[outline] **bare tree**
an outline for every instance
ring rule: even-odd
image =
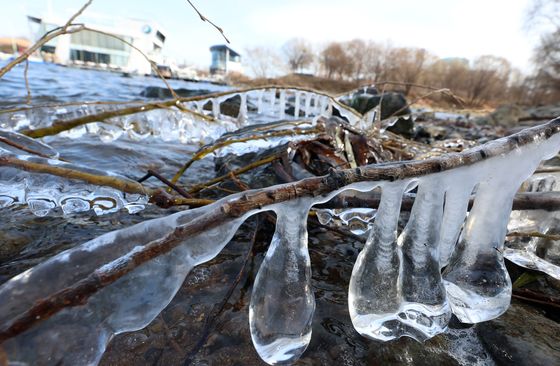
[[[337,76],[339,78],[343,78],[343,76],[348,75],[351,70],[351,59],[346,53],[341,43],[337,42],[330,42],[326,47],[321,53],[321,65],[325,71],[327,78],[333,78]]]
[[[560,99],[560,27],[554,32],[543,36],[540,45],[536,48],[535,59],[538,69],[536,77],[541,87],[549,91],[550,97],[549,99]]]
[[[250,48],[245,49],[246,54],[245,61],[256,78],[265,78],[270,77],[278,71],[279,67],[279,57],[273,49],[263,46],[257,46]]]
[[[470,73],[467,93],[467,97],[470,104],[474,106],[478,106],[490,100],[499,100],[502,96],[506,94],[507,90],[509,76],[511,69],[510,63],[505,58],[488,55],[483,55],[474,60]]]
[[[365,41],[359,39],[355,39],[344,44],[345,51],[350,61],[348,66],[348,70],[351,74],[350,76],[355,80],[365,79],[366,70],[368,59],[368,50]]]
[[[390,76],[392,80],[399,81],[407,84],[404,91],[406,96],[409,94],[413,86],[412,84],[418,83],[422,74],[427,67],[428,63],[433,61],[434,57],[428,53],[425,49],[413,48],[396,48],[391,51],[389,57],[391,61]]]
[[[300,38],[293,38],[286,42],[282,48],[283,53],[287,64],[289,68],[292,72],[297,72],[311,65],[314,59],[312,48],[310,43],[304,39]]]

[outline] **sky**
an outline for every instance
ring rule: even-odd
[[[472,60],[479,55],[488,54],[505,57],[516,67],[525,72],[530,72],[532,51],[538,43],[539,32],[528,32],[524,26],[524,16],[532,0],[337,0],[192,0],[202,13],[222,28],[231,42],[230,46],[242,54],[248,47],[263,46],[279,49],[289,39],[295,37],[305,38],[319,45],[331,41],[344,41],[358,38],[384,43],[389,41],[394,46],[425,48],[440,57],[464,57]],[[86,10],[86,14],[100,14],[154,20],[164,28],[167,37],[163,53],[181,62],[185,61],[206,69],[210,63],[209,46],[226,42],[219,33],[207,23],[201,21],[185,0],[94,0],[92,5]],[[1,0],[0,36],[24,36],[29,38],[29,29],[26,18],[28,14],[39,16],[46,13],[49,6],[58,14],[68,19],[86,0]]]

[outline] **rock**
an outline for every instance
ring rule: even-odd
[[[142,96],[147,98],[168,99],[173,97],[169,89],[160,87],[152,86],[148,86],[139,94]],[[210,91],[201,89],[199,90],[195,90],[183,88],[177,88],[179,89],[174,89],[175,93],[181,97],[189,97],[201,95],[210,94]]]
[[[354,96],[348,105],[355,109],[360,113],[364,114],[376,107],[381,101],[381,119],[385,119],[391,116],[400,116],[410,114],[411,110],[407,107],[407,102],[405,96],[401,93],[393,92],[389,92],[381,95],[359,94]]]
[[[378,95],[379,93],[376,87],[370,86],[371,87],[366,87],[368,88],[358,90],[354,95],[354,97],[361,94]]]
[[[341,102],[351,107],[360,113],[365,114],[374,108],[381,102],[381,121],[393,116],[401,116],[410,114],[411,110],[407,106],[407,101],[405,97],[402,93],[394,92],[389,92],[382,94],[369,94],[366,89],[366,93],[362,92],[355,93],[351,99],[341,99]],[[414,123],[412,119],[406,119],[401,118],[391,123],[386,129],[394,133],[410,138],[414,135]],[[336,108],[332,115],[341,117]],[[371,93],[378,91],[370,88]]]
[[[397,134],[401,135],[407,138],[412,138],[414,135],[414,123],[412,118],[398,118],[397,120],[386,128],[386,130],[391,132]]]
[[[231,117],[236,117],[238,116],[241,103],[241,97],[238,95],[236,95],[220,103],[220,114],[227,115]],[[203,107],[204,110],[212,111],[212,102],[207,102]],[[249,110],[251,108],[248,106]]]
[[[488,322],[484,322],[476,325],[477,334],[485,346],[486,350],[491,353],[493,359],[499,364],[524,365],[558,365],[560,361],[560,325],[544,316],[538,311],[526,305],[514,303],[505,314],[498,318]]]

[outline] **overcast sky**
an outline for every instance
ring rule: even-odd
[[[201,12],[223,28],[231,42],[231,47],[243,54],[244,48],[260,45],[280,48],[285,41],[293,37],[304,37],[318,44],[333,40],[343,41],[358,38],[383,42],[389,41],[396,46],[423,47],[441,57],[465,57],[470,59],[483,54],[492,54],[505,57],[515,66],[529,72],[531,68],[530,58],[539,38],[535,32],[529,34],[524,28],[524,15],[531,1],[529,0],[352,0],[193,0]],[[86,13],[97,13],[153,20],[162,25],[168,33],[164,53],[180,62],[184,60],[202,67],[207,67],[210,62],[210,54],[208,49],[211,45],[224,43],[219,33],[207,24],[201,22],[185,0],[95,0]],[[49,2],[55,13],[68,17],[86,1],[79,0],[0,0],[2,4],[0,15],[0,36],[29,36],[26,14],[39,16],[46,14]]]

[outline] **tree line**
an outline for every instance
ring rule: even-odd
[[[530,27],[540,22],[548,22],[550,31],[544,33],[534,53],[534,71],[528,75],[513,67],[507,59],[492,55],[482,55],[473,60],[461,58],[440,58],[423,48],[397,47],[372,41],[358,39],[342,42],[330,42],[319,47],[302,38],[289,39],[278,51],[265,47],[257,47],[246,50],[249,67],[257,78],[264,78],[281,73],[308,73],[329,79],[362,83],[378,83],[384,81],[392,81],[407,84],[402,91],[407,95],[414,94],[418,90],[412,85],[421,84],[439,88],[447,88],[465,101],[468,106],[477,107],[502,103],[541,104],[560,102],[560,0],[535,0],[527,16],[527,22]]]

